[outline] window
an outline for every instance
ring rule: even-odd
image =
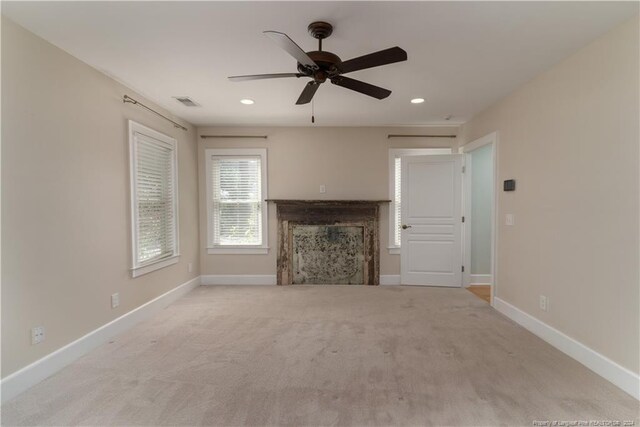
[[[393,254],[399,254],[401,243],[401,205],[402,201],[401,192],[401,159],[403,156],[420,155],[452,154],[451,148],[417,148],[415,149],[389,149],[389,189],[391,201],[389,215],[389,252]]]
[[[264,254],[268,251],[267,242],[266,169],[266,149],[206,149],[207,202],[208,254],[230,253],[241,253]]]
[[[177,145],[176,140],[130,120],[129,125],[131,182],[132,231],[133,277],[176,263],[178,258],[177,177]]]

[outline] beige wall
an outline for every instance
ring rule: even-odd
[[[197,151],[194,127],[185,132],[138,107],[121,102],[124,93],[134,95],[144,102],[143,98],[99,72],[4,18],[2,22],[2,343],[2,373],[4,377],[199,274],[198,235]],[[129,173],[127,124],[129,118],[176,138],[179,144],[180,256],[180,263],[134,279],[130,278],[131,255],[130,242]],[[46,341],[34,347],[30,342],[30,328],[42,324],[46,330]],[[110,294],[120,292],[120,307],[111,310]],[[188,262],[194,263],[193,273],[188,273]]]
[[[464,125],[459,141],[464,144],[494,131],[499,131],[499,184],[506,179],[517,179],[517,190],[512,193],[498,192],[499,202],[498,279],[497,296],[565,333],[634,372],[639,372],[639,190],[639,70],[638,19],[634,18],[536,78]],[[543,312],[537,307],[540,294],[550,299],[550,312]],[[505,213],[515,213],[515,227],[503,226]]]
[[[200,205],[201,233],[201,262],[203,275],[257,275],[276,274],[277,230],[276,211],[272,204],[269,208],[269,245],[271,249],[267,255],[208,255],[206,249],[206,231],[205,166],[204,149],[209,148],[266,147],[268,159],[268,198],[297,199],[389,199],[388,168],[388,148],[449,147],[456,141],[450,138],[408,138],[388,139],[387,134],[432,134],[439,135],[456,134],[456,128],[360,128],[304,127],[230,128],[213,127],[198,129],[198,135],[268,135],[268,139],[208,139],[199,141]],[[381,209],[380,235],[381,257],[380,271],[382,275],[399,274],[399,255],[390,255],[387,250],[388,242],[388,205]],[[326,187],[326,194],[320,194],[318,188],[323,183]]]

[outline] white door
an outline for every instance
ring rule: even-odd
[[[401,236],[401,283],[408,285],[426,285],[456,287],[462,286],[462,242],[461,233],[462,211],[461,195],[462,177],[462,155],[402,156],[401,171],[401,189],[402,193],[401,214],[402,227]]]

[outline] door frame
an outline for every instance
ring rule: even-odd
[[[463,257],[466,268],[463,274],[463,286],[468,288],[471,284],[471,219],[472,215],[471,208],[472,187],[471,182],[472,168],[472,164],[470,160],[470,152],[489,145],[492,146],[493,185],[491,221],[492,226],[491,235],[491,300],[490,304],[493,305],[497,287],[497,243],[498,225],[497,221],[498,217],[498,196],[499,192],[498,179],[498,132],[496,131],[475,140],[458,148],[459,152],[464,154],[465,171],[463,181],[463,208],[465,219],[463,226],[463,242],[464,253]]]

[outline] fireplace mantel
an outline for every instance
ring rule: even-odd
[[[379,285],[379,254],[378,221],[379,205],[391,202],[387,200],[312,200],[290,199],[268,199],[265,201],[275,203],[277,207],[278,231],[277,285],[287,285],[298,283],[294,281],[293,262],[295,254],[293,248],[294,228],[304,226],[362,227],[364,255],[363,268],[363,285]]]

